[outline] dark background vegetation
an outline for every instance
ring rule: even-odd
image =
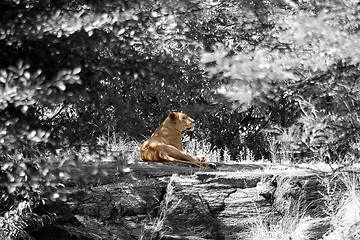
[[[297,162],[317,159],[332,162],[355,162],[358,156],[360,122],[359,118],[360,6],[356,1],[285,1],[250,0],[212,1],[184,0],[145,1],[107,0],[100,1],[84,0],[2,0],[0,4],[0,184],[0,216],[3,222],[6,217],[37,205],[40,200],[61,197],[59,183],[73,177],[58,167],[69,168],[78,162],[77,154],[64,155],[60,163],[51,159],[59,150],[86,145],[90,149],[97,149],[97,139],[110,133],[141,141],[150,135],[171,111],[182,111],[196,119],[198,128],[191,138],[205,139],[218,149],[228,148],[234,160],[243,149],[250,149],[256,157],[274,160],[273,156],[279,149],[290,152],[290,160]]]

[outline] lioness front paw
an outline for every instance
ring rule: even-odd
[[[209,163],[208,167],[212,169],[216,169],[217,168],[215,164],[213,163]]]

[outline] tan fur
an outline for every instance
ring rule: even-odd
[[[142,159],[149,162],[173,162],[189,164],[193,165],[200,168],[216,168],[216,165],[212,163],[205,163],[203,157],[193,157],[184,153],[183,150],[182,140],[182,136],[181,132],[185,130],[188,131],[194,131],[194,120],[187,116],[186,114],[178,112],[174,112],[169,114],[169,115],[158,129],[157,128],[150,138],[143,143],[140,150]]]

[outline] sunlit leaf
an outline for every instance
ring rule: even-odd
[[[64,91],[66,88],[66,86],[64,82],[62,81],[58,81],[54,84],[62,91]]]
[[[29,80],[31,76],[29,72],[25,71],[24,74],[23,74],[26,79]]]
[[[27,105],[23,105],[21,108],[21,110],[25,115],[28,110],[29,108]]]
[[[123,35],[121,34],[125,33],[126,29],[124,28],[123,28],[119,30],[117,34],[119,35]]]
[[[77,67],[79,68],[75,68],[72,73],[75,75],[80,73],[81,71],[81,67]]]
[[[37,130],[33,130],[26,136],[30,139],[31,139],[35,137],[37,132],[35,131]]]

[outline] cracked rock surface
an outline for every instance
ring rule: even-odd
[[[265,166],[261,164],[217,164],[219,169],[198,169],[190,166],[167,163],[140,163],[131,166],[132,172],[123,175],[115,163],[107,163],[103,166],[108,175],[97,178],[88,177],[88,188],[82,189],[73,186],[66,203],[67,207],[65,212],[70,220],[65,220],[43,228],[29,230],[36,239],[95,239],[99,240],[112,239],[122,239],[126,240],[139,239],[160,239],[169,240],[178,239],[187,240],[222,239],[227,240],[250,239],[251,226],[265,216],[283,215],[285,211],[291,211],[292,206],[291,197],[295,198],[299,191],[305,191],[310,203],[317,199],[320,186],[312,174],[303,171],[285,175],[283,170],[264,171]],[[53,231],[65,233],[49,238],[48,230],[49,226]],[[63,215],[62,209],[56,212],[60,220]],[[295,179],[289,182],[283,180],[287,178]],[[86,165],[79,172],[86,172]],[[280,191],[281,187],[290,189]]]

